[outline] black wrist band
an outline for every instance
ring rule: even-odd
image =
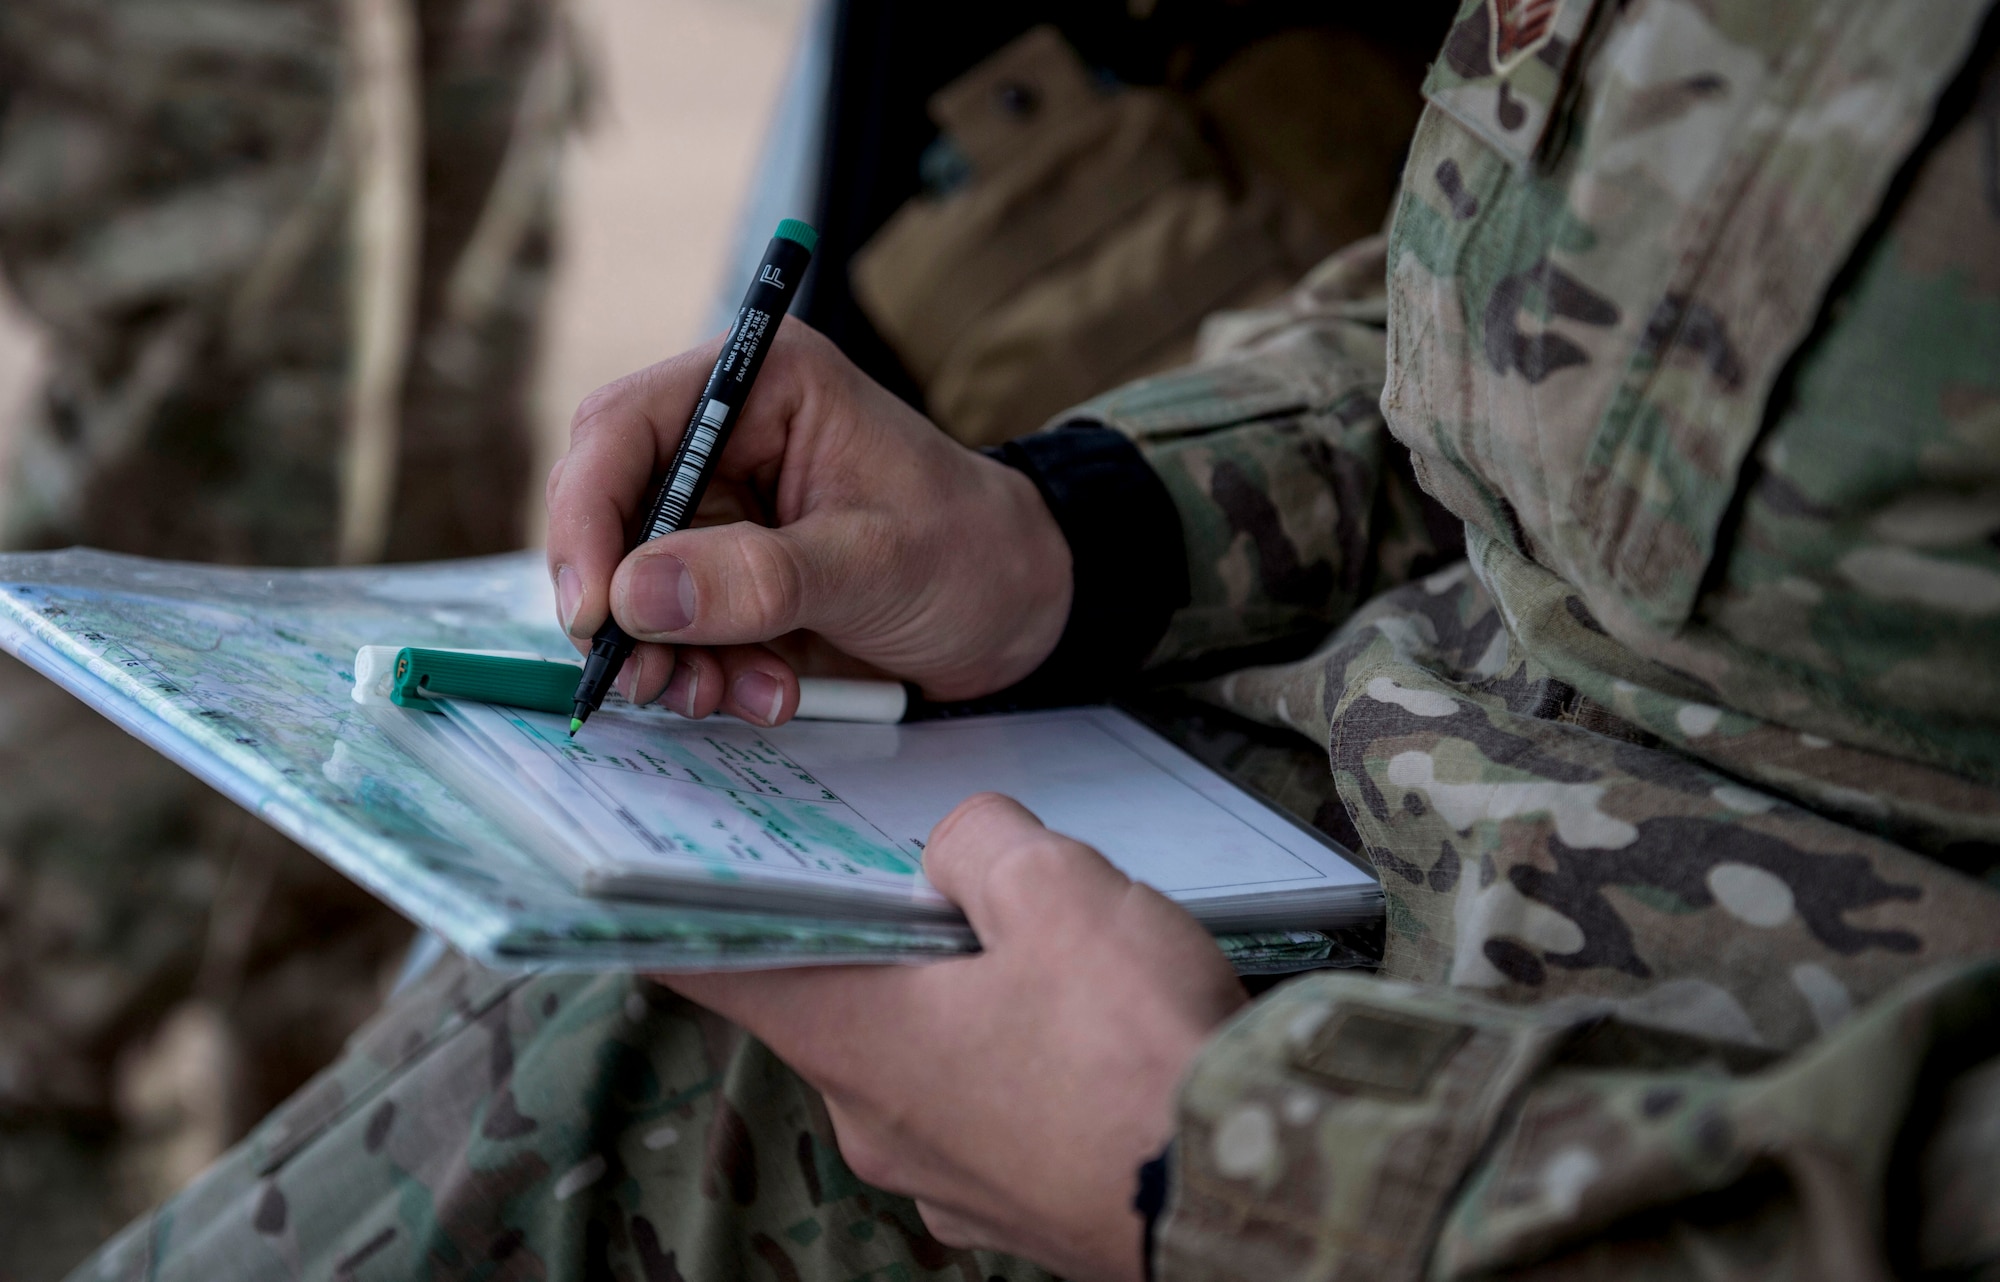
[[[1174,1146],[1171,1141],[1161,1153],[1140,1166],[1137,1173],[1137,1188],[1132,1205],[1142,1219],[1142,1254],[1143,1276],[1147,1282],[1152,1282],[1155,1275],[1157,1228],[1168,1200],[1171,1158]]]
[[[1021,438],[988,450],[990,455],[1024,473],[1036,486],[1069,544],[1073,569],[1073,595],[1067,623],[1055,649],[1034,673],[1007,691],[978,702],[1001,700],[1008,706],[1050,706],[1104,699],[1136,675],[1165,632],[1173,614],[1191,599],[1180,519],[1168,490],[1134,444],[1120,432],[1099,426],[1077,425]]]

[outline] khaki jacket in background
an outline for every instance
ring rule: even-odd
[[[1416,118],[1413,87],[1393,57],[1356,37],[1321,31],[1287,33],[1246,49],[1207,80],[1194,102],[1163,90],[1106,87],[1095,80],[1052,27],[1029,32],[937,94],[930,113],[970,170],[960,187],[906,204],[856,257],[851,274],[857,300],[921,385],[932,417],[963,442],[986,445],[1038,429],[1055,413],[1119,383],[1187,360],[1200,319],[1218,309],[1273,298],[1330,249],[1378,228],[1393,189],[1395,165]]]

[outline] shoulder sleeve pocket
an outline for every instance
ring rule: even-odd
[[[1465,0],[1423,88],[1427,99],[1521,166],[1537,156],[1556,116],[1580,44],[1598,0]]]

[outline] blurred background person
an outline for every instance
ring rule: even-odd
[[[552,257],[558,151],[582,104],[582,82],[564,11],[550,0],[17,0],[0,11],[0,267],[41,337],[45,372],[12,424],[1,531],[11,549],[85,545],[150,556],[239,563],[313,564],[470,555],[518,547],[534,451],[526,396]],[[126,1209],[174,1186],[321,1065],[376,1003],[410,934],[406,925],[319,862],[11,661],[0,669],[0,915],[0,1202],[0,1270],[27,1276],[65,1264]]]
[[[39,354],[37,378],[0,431],[8,461],[0,528],[10,549],[80,544],[164,558],[289,565],[463,556],[521,547],[536,481],[531,389],[553,258],[561,147],[585,104],[582,62],[559,0],[22,0],[0,8],[0,268]],[[410,938],[407,925],[324,865],[11,660],[0,661],[0,1198],[0,1277],[54,1276],[133,1209],[175,1187],[326,1061],[384,993]]]

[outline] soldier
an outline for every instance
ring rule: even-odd
[[[555,152],[576,114],[575,60],[556,5],[541,0],[10,0],[0,6],[0,258],[12,291],[48,336],[50,376],[12,440],[0,540],[10,547],[80,543],[168,558],[293,564],[468,555],[518,547],[531,448],[524,391],[551,252]],[[377,1003],[408,926],[308,855],[20,666],[0,657],[0,775],[0,1204],[0,1273],[44,1276],[71,1264],[110,1228],[183,1182],[327,1060]],[[66,1131],[92,1140],[53,1164],[28,1156]]]
[[[1003,798],[971,798],[934,832],[926,872],[965,909],[987,951],[930,967],[665,977],[510,978],[449,966],[187,1193],[113,1242],[80,1277],[408,1276],[428,1272],[640,1278],[1373,1277],[1988,1274],[2000,1265],[2000,885],[2000,160],[2000,70],[1991,1],[1468,0],[1432,74],[1390,236],[1338,254],[1278,305],[1216,325],[1196,365],[1112,391],[990,459],[954,446],[799,325],[783,333],[727,462],[770,520],[691,530],[623,557],[616,532],[708,367],[708,349],[641,371],[589,399],[551,484],[551,563],[563,625],[584,637],[610,612],[651,643],[633,693],[685,712],[784,718],[796,700],[792,669],[756,644],[800,629],[943,697],[1108,691],[1133,674],[1211,671],[1199,693],[1325,748],[1334,822],[1379,868],[1389,907],[1382,976],[1306,976],[1251,1002],[1192,920]],[[1450,544],[1418,486],[1464,524],[1465,559],[1425,571]]]

